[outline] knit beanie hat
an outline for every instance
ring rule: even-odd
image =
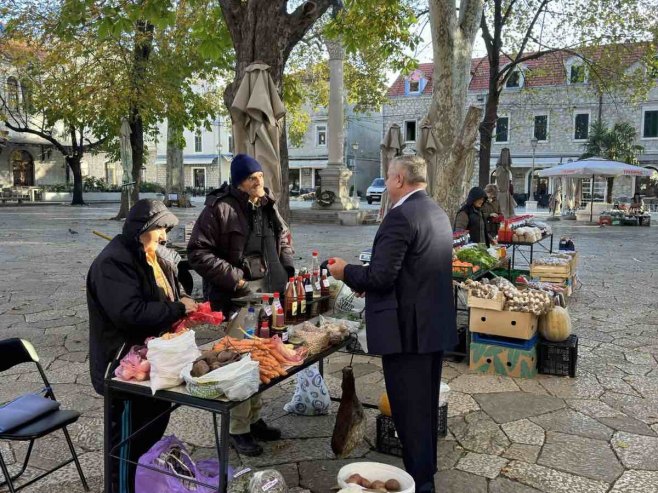
[[[231,163],[231,182],[233,186],[238,187],[247,177],[256,172],[263,171],[261,164],[257,160],[250,156],[245,154],[237,154],[233,159]]]

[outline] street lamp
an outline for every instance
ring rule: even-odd
[[[353,192],[352,197],[357,196],[356,185],[357,160],[357,152],[359,148],[359,144],[358,142],[354,142],[351,147],[352,147],[353,151],[354,166],[353,173]]]
[[[532,168],[530,184],[530,196],[533,201],[534,199],[534,191],[533,191],[535,167],[535,153],[538,142],[538,139],[534,136],[530,141],[531,146],[532,150]]]

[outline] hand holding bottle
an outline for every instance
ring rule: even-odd
[[[330,273],[335,279],[340,280],[344,280],[344,270],[347,263],[346,261],[340,258],[330,258],[328,262],[328,269]]]

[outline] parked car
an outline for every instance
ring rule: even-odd
[[[366,199],[369,205],[374,201],[381,201],[382,194],[386,189],[385,182],[385,178],[375,178],[370,186],[366,189]]]

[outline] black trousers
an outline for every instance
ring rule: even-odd
[[[146,397],[131,395],[118,395],[112,402],[111,443],[113,447],[148,423],[161,413],[171,408],[170,403]],[[165,433],[169,420],[170,413],[166,413],[117,450],[114,454],[137,463],[140,457],[152,447]],[[112,467],[112,489],[110,493],[134,493],[136,465],[114,459]]]
[[[424,354],[402,354],[384,355],[382,359],[386,388],[390,403],[394,423],[403,448],[403,459],[406,471],[414,478],[417,493],[434,493],[434,475],[437,469],[438,408],[443,352]]]

